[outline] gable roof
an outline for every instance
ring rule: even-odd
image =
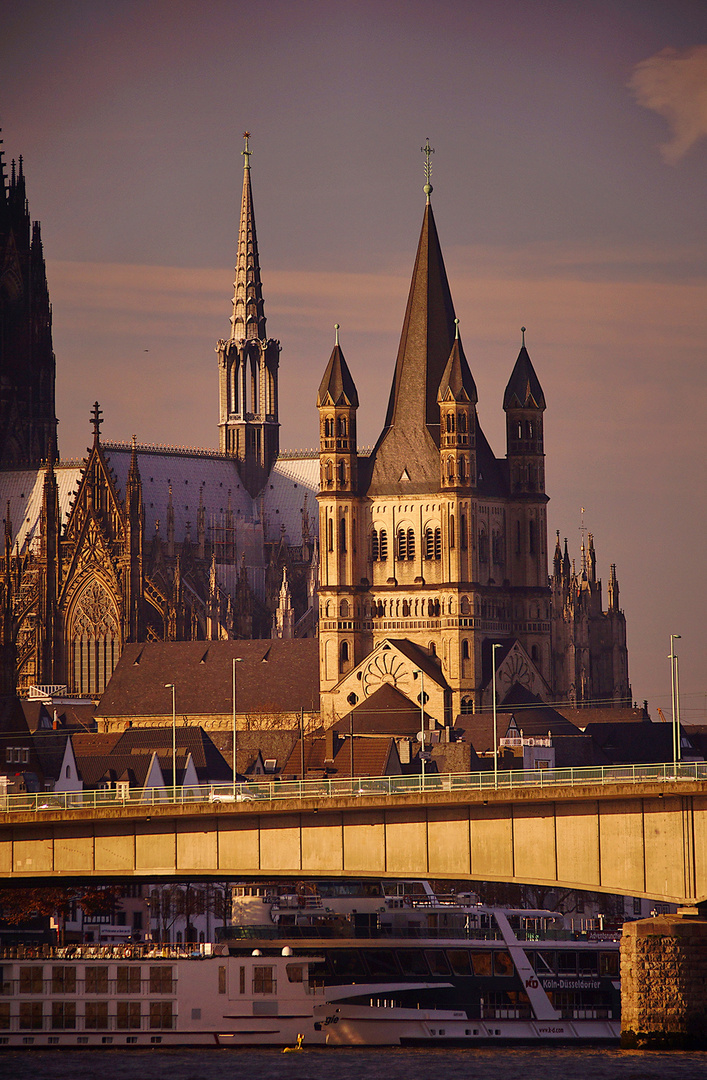
[[[99,719],[129,719],[136,716],[172,718],[172,692],[164,685],[173,683],[176,688],[177,718],[231,714],[233,707],[233,659],[242,658],[237,665],[237,713],[260,714],[319,710],[319,670],[318,639],[161,642],[126,645],[96,713]]]

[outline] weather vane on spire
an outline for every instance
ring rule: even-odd
[[[427,197],[427,203],[430,203],[430,196],[433,190],[433,188],[430,182],[431,170],[431,164],[430,157],[435,151],[430,145],[429,138],[427,138],[425,146],[420,149],[426,155],[425,170],[425,174],[426,182],[423,189]]]
[[[246,131],[242,134],[245,141],[245,145],[244,149],[242,153],[245,159],[245,168],[249,168],[249,158],[252,152],[249,149],[249,145],[248,141],[250,136],[250,131]]]
[[[99,407],[98,400],[94,404],[91,415],[91,422],[93,426],[94,439],[98,441],[100,434],[100,427],[102,423],[102,411]]]

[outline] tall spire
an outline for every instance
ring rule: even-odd
[[[249,147],[250,133],[246,131],[243,136],[246,143],[242,152],[244,159],[244,169],[238,247],[235,271],[233,309],[230,341],[259,338],[264,340],[266,336],[266,327],[257,241],[250,175],[250,157],[252,153]]]

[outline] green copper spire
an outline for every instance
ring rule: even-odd
[[[426,183],[423,188],[426,195],[427,204],[430,204],[430,196],[433,190],[433,188],[430,182],[431,170],[431,165],[430,156],[434,153],[434,149],[430,145],[429,138],[427,138],[425,146],[420,149],[426,155],[425,170]]]

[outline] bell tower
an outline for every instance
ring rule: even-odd
[[[236,458],[243,483],[253,498],[263,487],[279,451],[278,388],[280,341],[267,337],[250,173],[249,132],[244,132],[244,172],[230,337],[217,343],[219,378],[219,443],[221,452]]]

